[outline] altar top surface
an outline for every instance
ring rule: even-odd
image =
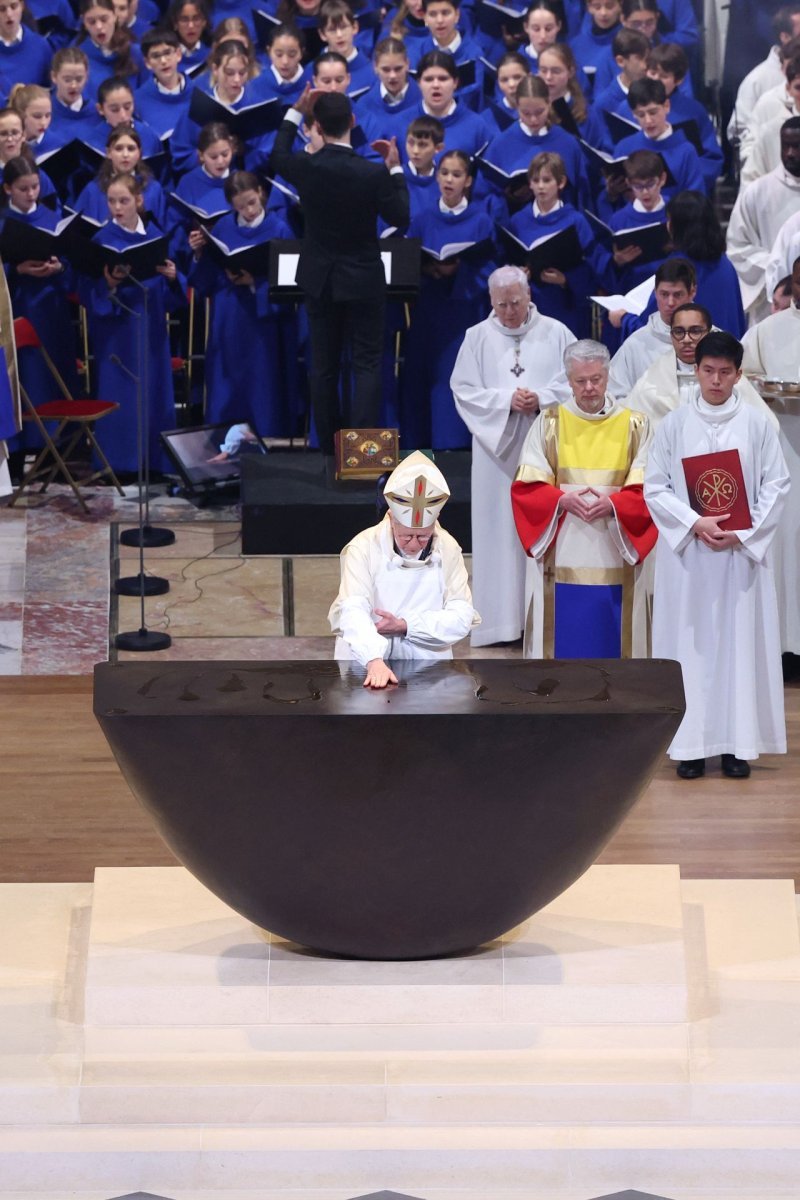
[[[328,660],[254,663],[250,661],[98,664],[95,669],[94,713],[99,717],[186,716],[374,717],[380,714],[399,716],[520,716],[524,714],[649,714],[683,711],[683,690],[679,664],[666,660],[475,660],[436,662],[425,660],[392,662],[399,684],[380,691],[363,688],[364,670],[356,664]]]

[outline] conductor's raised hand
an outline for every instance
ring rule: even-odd
[[[382,157],[385,164],[388,169],[401,165],[396,136],[389,139],[377,139],[371,143],[371,148]]]
[[[370,688],[381,689],[390,684],[397,684],[398,680],[394,673],[382,659],[378,658],[370,661],[367,665],[367,673],[363,686]]]
[[[297,111],[302,114],[308,123],[312,116],[317,97],[321,94],[321,89],[317,89],[313,88],[311,83],[307,82],[305,87],[299,98],[293,103],[292,107]]]

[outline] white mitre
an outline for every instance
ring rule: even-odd
[[[405,527],[413,529],[427,528],[434,524],[450,495],[448,486],[441,472],[426,455],[417,450],[404,459],[388,478],[384,490],[384,495],[392,515]]]

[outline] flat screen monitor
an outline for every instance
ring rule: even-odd
[[[183,481],[192,489],[206,489],[234,485],[240,482],[242,457],[246,455],[262,455],[268,453],[264,442],[249,423],[229,424],[207,424],[192,428],[161,432],[161,438]]]

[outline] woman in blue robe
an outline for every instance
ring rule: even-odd
[[[151,468],[158,473],[170,469],[159,434],[176,426],[172,371],[166,316],[185,302],[184,291],[174,263],[170,261],[156,268],[154,276],[133,282],[124,266],[106,270],[101,278],[81,278],[79,293],[88,315],[91,342],[95,350],[97,395],[118,402],[119,410],[97,425],[96,437],[116,472],[132,477],[138,469],[137,430],[138,385],[123,369],[141,377],[141,391],[146,404],[149,431],[148,444]],[[146,227],[138,214],[142,203],[142,184],[131,175],[120,175],[108,187],[108,206],[111,219],[92,240],[121,252],[159,234],[155,226]]]
[[[508,229],[518,241],[529,247],[537,240],[571,227],[575,229],[584,257],[581,264],[564,269],[556,260],[537,272],[531,282],[532,296],[539,310],[547,316],[561,321],[580,339],[591,335],[591,308],[589,296],[598,286],[606,284],[610,269],[610,254],[598,248],[587,219],[571,205],[559,199],[566,186],[565,167],[559,155],[544,153],[536,156],[530,166],[528,176],[533,202],[511,217]]]
[[[226,270],[212,257],[204,234],[193,230],[189,239],[195,256],[187,278],[200,297],[211,299],[211,314],[205,360],[206,420],[215,424],[249,422],[260,435],[285,437],[296,433],[297,355],[295,324],[291,307],[271,302],[266,276]],[[232,250],[291,236],[288,228],[278,215],[265,212],[265,194],[257,177],[250,172],[234,172],[225,183],[225,196],[234,211],[216,224],[212,234]]]
[[[471,181],[469,157],[462,151],[448,151],[441,160],[436,173],[441,199],[416,213],[409,224],[408,236],[420,238],[423,246],[423,269],[420,291],[412,309],[411,324],[406,337],[404,369],[400,403],[402,444],[407,447],[426,446],[441,449],[468,448],[472,438],[456,410],[449,381],[466,330],[486,317],[488,276],[496,265],[495,224],[484,205],[469,198]],[[446,246],[465,246],[439,259]]]

